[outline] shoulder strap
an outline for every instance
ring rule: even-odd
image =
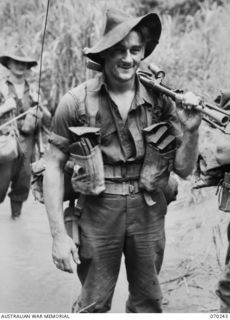
[[[151,125],[159,122],[163,120],[161,120],[162,112],[162,100],[161,96],[156,95],[153,91],[152,98],[153,104],[145,109],[146,111],[147,126],[149,126]]]
[[[148,86],[145,82],[141,81],[140,77],[142,73],[145,73],[145,72],[141,71],[141,73],[137,73],[139,80],[142,84],[145,89],[152,98],[152,103],[153,101],[152,107],[146,108],[146,114],[147,126],[157,123],[161,121],[162,111],[162,95],[152,88]],[[146,75],[150,75],[149,74],[147,71],[146,74]]]
[[[98,90],[95,90],[95,86],[97,83],[97,79],[92,79],[83,83],[77,87],[69,91],[69,92],[73,97],[75,99],[78,110],[79,117],[83,117],[85,118],[84,125],[86,126],[95,127],[96,125],[96,120],[97,114],[99,110],[99,104],[100,104],[99,100]]]
[[[146,114],[147,122],[147,126],[148,128],[151,124],[152,126],[152,107],[148,107],[147,109],[146,107]]]
[[[91,83],[86,85],[86,100],[85,98],[86,111],[88,115],[89,119],[89,126],[96,127],[97,123],[96,124],[97,116],[99,109],[100,101],[98,91],[92,90],[92,85]]]
[[[3,96],[5,100],[8,98],[9,89],[7,83],[2,81],[0,83],[0,92]]]

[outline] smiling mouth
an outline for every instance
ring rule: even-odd
[[[120,69],[129,70],[133,68],[134,67],[130,65],[128,66],[119,66]]]

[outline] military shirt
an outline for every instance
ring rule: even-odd
[[[139,80],[136,76],[136,93],[128,114],[127,120],[124,122],[120,114],[117,106],[110,96],[107,87],[103,74],[95,79],[94,91],[97,95],[100,102],[98,111],[95,118],[96,126],[101,128],[101,147],[104,163],[109,164],[116,164],[140,162],[143,160],[145,152],[145,145],[142,130],[150,124],[155,123],[162,121],[168,121],[172,126],[172,131],[179,141],[181,138],[181,130],[179,121],[177,117],[175,104],[170,99],[165,96],[156,95],[152,90],[147,89]],[[76,141],[76,136],[73,135],[68,128],[74,126],[81,126],[82,122],[79,116],[79,110],[80,106],[77,99],[73,97],[70,90],[63,97],[60,102],[55,114],[53,124],[53,134],[49,141],[63,150],[68,150],[68,145]],[[148,121],[149,113],[151,116],[151,123]]]
[[[0,125],[6,122],[12,118],[26,111],[31,107],[33,102],[30,96],[30,87],[27,81],[25,79],[24,93],[22,99],[19,99],[16,93],[16,91],[13,84],[10,80],[10,78],[9,78],[1,85],[0,85],[0,108],[7,98],[14,98],[16,101],[16,106],[17,106],[15,111],[6,112],[5,114],[0,117]],[[20,130],[23,123],[23,121],[25,117],[22,118],[17,120],[17,125],[19,130]],[[1,89],[4,85],[4,93]]]

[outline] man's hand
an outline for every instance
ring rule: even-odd
[[[76,264],[80,264],[80,262],[78,254],[78,250],[72,239],[67,235],[67,234],[63,233],[61,234],[57,234],[53,239],[53,248],[52,255],[54,263],[58,269],[71,273],[73,273],[73,267],[71,261],[71,254],[73,260]]]
[[[202,117],[201,113],[194,108],[200,103],[200,98],[191,92],[186,92],[183,96],[182,106],[179,106],[177,109],[178,116],[181,123],[185,130],[188,131],[192,132],[198,129],[200,125]]]

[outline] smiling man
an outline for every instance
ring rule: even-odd
[[[86,48],[83,53],[94,62],[100,65],[102,71],[99,76],[89,80],[68,92],[61,100],[54,118],[53,133],[49,140],[50,148],[46,158],[46,171],[44,179],[44,194],[53,242],[53,260],[58,269],[73,273],[71,257],[77,265],[77,272],[82,285],[81,294],[73,307],[73,312],[106,312],[110,310],[114,291],[119,272],[122,254],[124,254],[129,288],[129,295],[126,305],[126,312],[161,312],[162,295],[158,279],[158,274],[162,264],[165,242],[164,221],[167,208],[165,189],[158,183],[150,191],[143,181],[140,185],[140,178],[146,168],[146,163],[152,164],[156,174],[160,173],[158,164],[154,168],[154,164],[163,162],[167,172],[173,170],[184,178],[190,173],[196,160],[198,135],[198,129],[201,119],[200,114],[191,108],[182,109],[177,113],[175,106],[167,97],[158,94],[141,83],[137,71],[142,60],[151,54],[159,41],[161,30],[161,24],[157,14],[151,13],[141,17],[131,17],[117,10],[108,10],[106,16],[105,31],[100,40],[91,48]],[[80,194],[78,204],[81,208],[81,215],[79,221],[80,245],[76,246],[74,242],[66,233],[63,219],[64,177],[63,171],[73,144],[78,140],[69,127],[92,126],[100,128],[101,136],[100,148],[103,160],[105,183],[105,190],[97,195],[84,193],[84,197]],[[173,157],[169,163],[158,154],[152,157],[148,155],[143,129],[152,125],[157,125],[162,122],[168,124],[177,146]],[[198,102],[193,95],[185,95],[185,104],[191,106]]]

